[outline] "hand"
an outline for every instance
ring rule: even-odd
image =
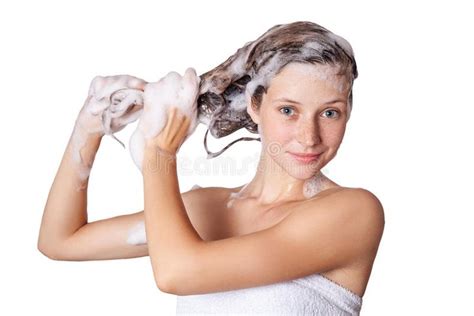
[[[91,82],[89,90],[89,94],[76,120],[73,132],[71,137],[72,145],[72,156],[78,167],[80,177],[83,181],[88,178],[91,168],[90,159],[82,156],[81,151],[86,145],[89,138],[99,138],[106,134],[111,135],[115,138],[114,133],[121,130],[128,124],[136,120],[142,112],[143,106],[143,90],[147,81],[131,76],[123,75],[102,77],[97,75]]]
[[[146,84],[144,91],[144,108],[136,130],[131,137],[129,147],[133,160],[141,171],[142,167],[145,147],[152,146],[159,147],[164,150],[174,154],[178,151],[181,145],[189,135],[193,133],[196,128],[198,123],[197,114],[197,100],[199,93],[199,87],[200,79],[193,68],[188,68],[182,76],[175,72],[170,72],[164,77],[157,82]],[[173,107],[178,108],[180,111],[171,110]],[[169,108],[171,111],[167,112]]]
[[[159,134],[155,137],[147,140],[146,147],[152,149],[157,147],[162,150],[171,155],[175,155],[178,150],[186,138],[191,121],[183,112],[176,107],[172,107],[167,110],[167,120],[166,125]]]
[[[76,124],[75,129],[79,130],[83,133],[94,134],[101,136],[105,134],[112,134],[121,130],[128,124],[138,119],[143,109],[143,91],[147,82],[134,76],[124,75],[116,75],[114,76],[96,76],[91,82],[88,96],[76,120]]]

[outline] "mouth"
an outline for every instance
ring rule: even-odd
[[[308,163],[312,162],[316,160],[320,157],[321,153],[319,154],[310,154],[296,153],[288,152],[294,159],[300,162],[307,163]]]

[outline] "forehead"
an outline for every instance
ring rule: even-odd
[[[269,92],[272,90],[276,93],[283,89],[286,91],[296,90],[302,92],[310,93],[324,90],[328,93],[337,94],[346,96],[350,87],[350,83],[347,76],[337,74],[340,70],[339,66],[335,66],[326,64],[316,64],[318,65],[296,62],[292,62],[281,69],[279,73],[273,77],[269,84]]]

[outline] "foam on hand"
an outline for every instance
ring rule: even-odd
[[[197,116],[197,101],[200,79],[193,68],[188,68],[183,77],[174,71],[170,72],[164,77],[157,82],[146,84],[144,91],[144,109],[141,115],[136,129],[132,135],[129,144],[130,152],[134,162],[141,171],[146,140],[157,136],[164,127],[167,120],[167,110],[171,107],[176,107],[191,120],[187,135],[183,142],[194,132],[199,122]]]
[[[146,81],[133,76],[125,75],[117,75],[115,76],[95,76],[90,85],[88,96],[76,120],[75,125],[71,139],[72,143],[72,157],[76,165],[80,179],[83,181],[89,177],[91,166],[86,164],[83,160],[81,154],[81,150],[85,145],[90,134],[105,135],[109,135],[123,145],[113,134],[121,130],[127,125],[138,119],[143,109],[143,91]]]

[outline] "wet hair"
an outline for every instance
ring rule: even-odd
[[[246,109],[250,101],[252,107],[259,108],[263,98],[263,94],[267,92],[270,80],[275,76],[289,63],[296,62],[318,65],[333,65],[337,71],[336,75],[346,76],[349,83],[348,107],[352,110],[352,85],[358,75],[356,63],[351,45],[343,38],[315,23],[306,21],[299,21],[291,23],[275,25],[255,40],[247,43],[220,65],[200,76],[201,80],[198,101],[198,120],[208,126],[204,139],[204,145],[210,159],[219,155],[236,142],[242,140],[260,140],[260,138],[243,137],[232,142],[217,153],[210,152],[207,147],[207,135],[209,131],[215,138],[224,137],[242,128],[246,128],[250,133],[258,133],[258,128],[249,115]]]

